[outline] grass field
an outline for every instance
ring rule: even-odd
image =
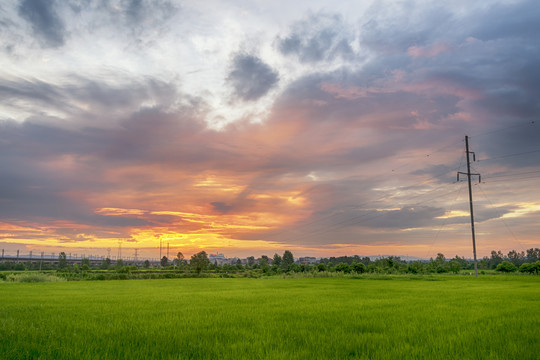
[[[432,277],[418,278],[396,277],[389,280],[358,278],[258,279],[189,279],[38,283],[0,283],[0,359],[539,359],[540,352],[540,278],[533,276],[485,276],[478,279],[462,276]]]

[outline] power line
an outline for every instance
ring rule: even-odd
[[[508,179],[504,179],[492,180],[484,181],[484,183],[494,183],[499,182],[514,181],[533,180],[539,179],[540,177],[540,176],[528,176],[530,177],[525,177]]]
[[[478,162],[489,161],[494,160],[511,157],[515,156],[519,156],[527,154],[535,153],[539,153],[540,151],[540,150],[535,150],[531,151],[516,153],[505,155],[494,157],[482,159],[479,159]]]
[[[499,213],[498,212],[499,217],[502,221],[505,226],[514,239],[515,242],[520,246],[522,250],[526,250],[525,249],[521,243],[517,240],[517,238],[504,219],[504,217]],[[496,207],[490,199],[489,199],[484,191],[480,185],[481,184],[477,184],[478,187],[487,201],[491,204],[493,208],[497,208]]]
[[[534,170],[536,171],[531,171],[519,173],[509,174],[494,175],[490,176],[486,176],[487,178],[491,178],[508,177],[520,175],[524,175],[536,173],[540,173],[540,170]]]
[[[515,124],[494,130],[488,132],[475,135],[471,136],[472,138],[476,138],[485,136],[490,135],[494,133],[500,132],[513,128],[535,125],[535,121],[533,120],[534,121],[529,121],[526,123]]]
[[[438,239],[439,235],[444,227],[447,225],[448,221],[449,218],[447,217],[443,220],[443,224],[442,225],[437,232],[435,237],[431,243],[427,252],[425,256],[423,257],[428,257],[426,256],[430,253],[433,246]],[[457,201],[460,196],[463,186],[460,186],[458,189],[457,194],[453,202],[457,202]]]

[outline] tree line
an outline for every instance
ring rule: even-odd
[[[181,274],[185,276],[200,276],[205,273],[223,277],[229,276],[266,276],[296,273],[320,273],[324,272],[350,274],[374,273],[387,274],[411,274],[458,273],[469,270],[473,271],[474,265],[472,260],[457,256],[453,258],[447,258],[440,252],[434,259],[407,261],[398,256],[389,256],[373,259],[369,257],[351,256],[332,257],[319,259],[314,263],[301,263],[295,260],[291,251],[287,250],[281,255],[276,253],[271,257],[264,255],[257,259],[252,256],[248,257],[244,263],[239,259],[233,264],[217,264],[210,261],[207,253],[203,251],[193,254],[188,262],[180,251],[172,260],[164,256],[158,265],[153,265],[147,260],[141,265],[128,264],[120,259],[113,263],[109,258],[105,259],[98,265],[92,265],[89,259],[83,259],[80,265],[68,263],[65,252],[60,253],[57,262],[40,264],[36,262],[29,263],[0,262],[0,270],[52,270],[69,277],[77,278],[79,274],[86,274],[90,272],[113,272],[121,274],[146,274],[150,272],[158,273]],[[494,270],[500,272],[518,272],[538,275],[540,271],[540,248],[531,248],[525,251],[520,252],[512,250],[505,255],[500,251],[492,251],[490,256],[482,258],[478,264],[479,270]]]

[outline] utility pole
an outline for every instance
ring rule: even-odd
[[[470,151],[469,152],[469,147],[468,136],[465,136],[466,149],[467,159],[467,173],[461,172],[457,172],[457,179],[459,182],[459,174],[467,175],[468,181],[469,199],[470,211],[471,225],[472,237],[473,249],[474,261],[475,277],[478,277],[477,256],[476,252],[475,235],[474,221],[473,204],[472,195],[471,176],[473,175],[479,177],[479,182],[481,182],[480,174],[476,174],[471,173],[470,166],[470,154],[473,154],[473,161],[475,161],[475,153]]]
[[[118,259],[122,259],[122,249],[121,245],[123,240],[121,239],[119,239],[118,242],[118,247],[117,260],[118,262]]]

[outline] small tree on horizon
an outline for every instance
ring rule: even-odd
[[[275,253],[273,257],[273,260],[272,265],[279,266],[280,266],[282,262],[282,258],[279,254]]]
[[[282,264],[281,264],[284,271],[287,271],[292,264],[294,264],[294,258],[292,252],[291,252],[288,250],[286,250],[283,255],[282,260]]]
[[[164,255],[160,261],[160,265],[163,267],[169,266],[168,265],[169,262],[167,257],[165,256]]]
[[[63,269],[67,267],[67,261],[65,252],[60,252],[58,260],[58,269]]]
[[[191,257],[190,265],[194,268],[198,275],[205,269],[207,268],[210,262],[208,258],[207,254],[204,250],[200,252],[195,254]]]

